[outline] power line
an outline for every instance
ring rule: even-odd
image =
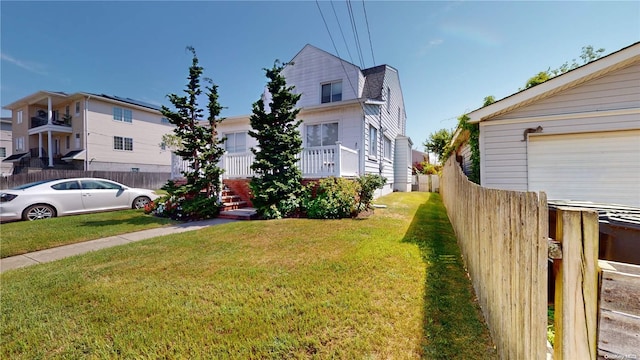
[[[337,56],[340,60],[340,63],[342,67],[351,88],[356,98],[358,97],[358,93],[352,83],[351,79],[344,66],[344,62],[340,56],[340,55],[336,46],[325,18],[320,7],[318,0],[315,1],[323,21],[332,43]]]
[[[347,7],[351,23],[354,36],[355,45],[356,45],[357,52],[360,62],[361,68],[364,68],[364,62],[358,33],[354,15],[350,0],[347,0]]]
[[[368,21],[368,18],[365,5],[365,1],[363,0],[362,0],[362,4],[365,17],[366,24],[368,36],[371,52],[373,62],[373,66],[377,65],[376,64],[371,37],[370,29]]]
[[[330,1],[336,20],[337,23],[342,37],[349,56],[350,62],[353,63],[353,59],[350,52],[349,47],[347,44],[346,38],[345,37],[336,12],[333,1]]]

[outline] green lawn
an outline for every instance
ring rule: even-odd
[[[395,193],[377,200],[389,207],[364,220],[321,220],[293,219],[228,223],[201,230],[147,240],[46,264],[0,273],[2,288],[0,315],[0,358],[22,359],[45,358],[125,358],[280,359],[284,358],[393,359],[468,359],[497,358],[475,303],[439,195],[423,193]]]
[[[34,221],[23,221],[0,224],[0,258],[2,258],[74,243],[164,226],[175,222],[169,219],[146,215],[140,210],[126,210],[63,217]]]

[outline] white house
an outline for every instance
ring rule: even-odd
[[[485,187],[523,191],[545,191],[550,200],[569,200],[628,205],[640,207],[640,41],[616,52],[470,113],[470,122],[480,124],[481,183]]]
[[[379,174],[387,178],[387,183],[381,193],[385,194],[394,191],[411,191],[411,140],[406,134],[406,113],[398,71],[391,66],[381,65],[362,70],[357,66],[311,45],[306,45],[285,67],[282,72],[287,82],[301,97],[297,105],[301,110],[298,117],[304,120],[300,129],[303,139],[303,150],[300,156],[300,167],[305,178],[319,178],[329,176],[352,177],[367,173]],[[249,116],[229,117],[218,126],[219,133],[227,138],[226,146],[227,152],[223,160],[226,179],[249,178],[254,174],[249,170],[254,158],[249,149],[256,146],[255,140],[246,133],[250,129]]]
[[[55,168],[94,171],[112,171],[171,172],[171,151],[162,145],[162,135],[172,132],[173,127],[161,114],[159,107],[129,98],[81,92],[69,94],[61,92],[39,91],[9,104],[3,107],[12,111],[12,147],[13,155],[3,160],[4,164],[13,164],[13,173],[27,171],[31,168]]]

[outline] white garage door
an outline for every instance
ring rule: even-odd
[[[627,205],[640,207],[640,130],[607,132],[566,135],[530,136],[528,143],[528,182],[530,191],[545,191],[549,200],[574,200]]]

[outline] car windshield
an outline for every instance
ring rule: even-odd
[[[35,186],[52,181],[54,180],[42,180],[44,181],[39,181],[25,184],[15,187],[11,188],[11,190],[22,190]]]

